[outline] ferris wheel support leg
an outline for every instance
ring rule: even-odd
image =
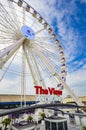
[[[38,85],[38,83],[35,78],[35,76],[33,72],[31,64],[29,59],[29,55],[26,53],[28,53],[27,50],[28,52],[26,44],[24,44],[24,52],[28,65],[33,79],[34,83],[34,85]]]
[[[60,83],[62,83],[62,84],[66,90],[71,96],[74,100],[79,106],[84,106],[84,105],[80,100],[74,93],[66,83],[62,81],[62,80],[58,74],[56,73],[58,72],[55,72],[54,68],[53,68],[46,57],[40,52],[36,46],[35,47],[36,52],[40,57],[41,55],[41,59],[45,62],[43,63],[46,63],[46,65],[49,69],[50,71],[58,82],[59,79]]]
[[[19,50],[19,48],[22,44],[25,38],[24,37],[22,38],[15,43],[11,45],[6,48],[3,49],[0,53],[0,67],[1,69],[4,65],[10,58],[17,50],[18,48]]]
[[[40,82],[40,86],[41,84],[45,89],[46,87],[45,83],[42,77],[39,69],[37,64],[33,53],[35,53],[31,50],[33,49],[31,47],[29,50],[31,53],[31,55],[33,59],[36,70],[35,70],[37,73],[38,81]]]
[[[21,82],[21,107],[23,107],[23,100],[24,102],[24,107],[26,107],[26,74],[25,76],[26,68],[26,62],[24,52],[24,45],[22,45],[22,69]]]

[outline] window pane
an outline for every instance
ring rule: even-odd
[[[58,123],[58,130],[64,130],[63,127],[63,121],[62,123]]]
[[[51,130],[57,130],[56,123],[51,123]]]
[[[50,130],[50,122],[46,121],[45,122],[45,130]]]
[[[68,130],[67,124],[67,120],[66,122],[65,120],[64,125],[65,130]]]

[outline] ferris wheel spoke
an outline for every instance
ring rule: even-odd
[[[23,19],[22,24],[25,25],[26,18],[25,15],[26,17],[25,13],[25,9],[23,7]]]
[[[24,45],[24,53],[26,57],[28,65],[29,68],[34,82],[34,85],[38,85],[38,82],[37,82],[33,71],[31,65],[29,58],[28,52],[29,53],[27,49],[25,43]]]
[[[15,31],[12,25],[8,25],[8,23],[7,22],[2,20],[3,21],[0,21],[1,28],[6,30],[9,29],[10,31],[14,31],[15,33]]]
[[[38,46],[51,48],[51,44],[50,46],[49,42],[41,41],[34,40],[34,43],[38,45]],[[53,47],[54,49],[54,46]]]
[[[17,30],[13,24],[13,22],[12,22],[5,17],[1,16],[0,26],[6,30],[9,30],[17,33],[18,29],[17,27]]]
[[[38,47],[46,50],[52,52],[52,49],[55,49],[54,45],[53,47],[49,44],[46,43],[46,45],[40,44],[43,42],[35,42]]]
[[[58,59],[58,56],[57,56],[57,49],[56,48],[52,48],[52,46],[50,48],[52,48],[52,50],[51,49],[48,49],[48,47],[45,46],[45,47],[44,46],[42,47],[40,44],[38,47],[39,50],[43,50],[41,51],[49,60],[50,63],[52,64],[52,66],[54,66],[55,70],[56,70],[56,72],[58,72],[61,75],[60,71],[61,63],[59,67],[57,63],[59,63],[57,62],[58,61],[60,62],[61,59],[60,59],[60,56],[59,59]],[[63,75],[66,75],[62,73],[62,77],[63,77]],[[63,67],[61,72],[63,72]],[[67,71],[64,69],[64,71]],[[55,49],[53,50],[53,49]],[[37,45],[37,44],[36,44]],[[44,48],[43,48],[44,47]],[[55,60],[56,59],[56,60]],[[58,59],[58,60],[57,59]],[[65,72],[64,72],[65,73]]]
[[[36,32],[35,31],[35,35],[37,35],[45,30],[45,28],[43,28],[41,29]]]
[[[57,50],[54,51],[50,51],[50,49],[48,49],[48,47],[44,47],[44,46],[38,45],[39,50],[42,50],[43,53],[44,53],[44,55],[50,59],[50,62],[52,60],[54,61],[56,59],[56,61],[55,62],[57,63],[58,55],[56,54]],[[51,63],[54,63],[54,62],[51,62]],[[36,44],[37,45],[37,44]],[[46,55],[47,54],[47,55]],[[54,59],[54,60],[53,59]],[[57,64],[56,64],[57,65]],[[59,67],[59,66],[58,67]]]
[[[11,45],[4,49],[0,52],[0,68],[2,68],[4,64],[9,60],[7,59],[11,59],[10,58],[19,48],[23,42],[25,38],[21,38],[21,39],[16,42],[16,43]]]
[[[14,26],[10,25],[6,24],[10,22],[5,23],[7,22],[5,21],[4,23],[3,19],[1,23],[0,21],[1,28],[7,30],[7,29],[12,32],[16,32],[17,33],[13,27]]]
[[[38,45],[38,48],[43,50],[43,52],[47,52],[47,55],[51,57],[49,58],[53,58],[51,59],[55,58],[58,59],[57,53],[56,55],[55,51],[53,51],[50,50],[51,48],[48,49],[48,47],[46,47]],[[56,49],[56,53],[58,51]]]
[[[37,64],[35,58],[33,58],[33,55],[29,49],[29,53],[31,60],[31,64],[35,65],[34,66],[32,69],[34,76],[35,74],[35,79],[37,83],[37,84],[34,85],[43,85],[44,87],[45,88],[46,88],[43,80],[41,75]],[[28,49],[28,48],[27,47],[27,49]]]
[[[36,70],[34,71],[38,71],[36,73],[38,74],[38,78],[41,86],[42,85],[45,89],[46,87],[46,86],[41,74],[37,63],[34,55],[35,55],[34,52],[34,51],[31,47],[30,52],[32,55],[31,55],[34,61],[35,66]]]
[[[5,35],[3,32],[3,35],[0,35],[0,39],[3,39],[4,40],[12,38],[12,36],[9,37],[9,35]]]
[[[1,36],[0,34],[0,39],[4,39],[4,41],[7,39],[12,39],[12,41],[16,40],[21,38],[23,36],[19,33],[20,34],[14,33],[12,33],[8,31],[8,32],[1,30],[2,32]]]
[[[43,72],[45,72],[46,73],[46,77],[45,78],[49,78],[52,83],[54,83],[51,81],[52,78],[54,82],[57,82],[57,80],[55,78],[52,72],[52,74],[48,66],[45,62],[41,61],[37,63],[40,64],[41,68],[43,68]],[[40,56],[40,54],[38,54],[41,60],[43,58]],[[45,63],[45,64],[44,64]],[[59,82],[59,81],[58,81]]]
[[[17,30],[19,30],[15,27],[18,27],[18,24],[15,23],[15,18],[13,21],[13,17],[12,19],[11,15],[9,15],[9,14],[5,8],[4,8],[2,4],[0,4],[1,8],[1,12],[2,14],[1,15],[5,23],[6,20],[7,22],[7,24],[11,25],[11,23],[13,27]]]
[[[50,48],[50,50],[57,48],[55,47],[57,46],[53,46],[48,42],[43,41],[45,42],[37,41],[35,41],[35,42],[38,47],[45,48],[48,52]]]
[[[3,36],[5,37],[0,37],[0,41],[1,39],[2,41],[0,44],[4,44],[4,41],[5,42],[8,42],[6,43],[5,44],[11,44],[7,41],[10,41],[11,43],[16,40],[12,37],[8,37],[10,38]]]
[[[31,26],[32,27],[33,27],[36,21],[36,19],[33,19]]]
[[[16,51],[16,53],[13,57],[11,61],[4,72],[1,78],[0,79],[0,83],[6,74],[13,61],[17,53]]]
[[[8,4],[10,8],[11,6],[10,10],[11,8],[12,16],[15,17],[13,18],[17,20],[15,20],[18,26],[18,30],[20,30],[20,25],[19,24],[20,22],[18,18],[15,10],[16,10],[14,4],[14,3],[9,0],[8,0]]]
[[[0,30],[2,33],[0,36],[7,35],[6,36],[6,37],[9,36],[9,33],[11,37],[12,36],[16,34],[12,32],[9,31],[11,30],[7,31],[5,29],[5,31],[1,29]],[[2,35],[2,34],[3,34],[4,35]]]
[[[45,50],[41,52],[47,58],[47,60],[49,60],[50,63],[51,63],[52,66],[55,66],[59,68],[57,70],[60,70],[60,67],[58,66],[58,64],[56,64],[57,62],[58,57],[54,55],[54,57],[52,57],[52,55],[53,53],[51,53],[47,51],[47,53],[44,53]],[[40,48],[37,49],[40,50]],[[54,60],[52,60],[54,58]],[[53,63],[52,61],[54,61]],[[48,58],[47,57],[48,57]],[[55,59],[56,59],[56,60]],[[57,71],[58,72],[58,71]]]
[[[19,76],[22,75],[21,72],[19,72],[16,70],[8,68],[10,69],[6,72],[14,74]],[[5,72],[7,68],[8,67],[3,67],[2,71]],[[26,76],[31,76],[30,73],[25,73]]]
[[[2,18],[0,22],[1,27],[5,27],[3,28],[8,29],[15,32],[15,30],[17,30],[19,29],[16,29],[14,25],[12,24],[13,23],[9,21],[11,20],[7,20],[9,19],[3,17],[3,16],[0,17]]]
[[[11,39],[7,39],[5,40],[0,38],[1,41],[2,39],[2,43],[0,43],[2,45],[7,45],[12,43],[14,41]]]
[[[52,72],[54,75],[56,73],[54,69],[53,69],[49,63],[47,58],[40,52],[36,46],[34,46],[36,50],[36,53],[41,56],[43,61],[48,65],[50,66],[48,66],[49,68]]]
[[[41,40],[43,41],[48,40],[48,41],[51,40],[49,37],[46,37],[40,36],[42,37],[37,37],[34,39],[38,41]]]
[[[36,47],[36,52],[41,58],[43,62],[47,67],[49,71],[49,74],[50,72],[52,76],[56,82],[60,82],[60,80],[58,80],[57,76],[58,74],[57,73],[52,66],[52,63],[51,65],[49,61]]]
[[[23,104],[22,103],[23,99],[24,101],[24,106],[26,106],[26,96],[25,98],[26,92],[26,74],[25,76],[26,70],[26,62],[24,52],[24,45],[22,45],[22,67],[21,80],[21,108]],[[24,100],[23,98],[24,96]]]
[[[44,71],[46,73],[46,77],[44,78],[49,78],[51,83],[52,83],[53,86],[55,81],[57,84],[57,82],[53,75],[49,73],[51,72],[48,71],[48,67],[47,69],[43,63],[41,65],[41,61],[38,62],[39,66],[43,69],[41,70],[43,74]]]
[[[9,21],[7,21],[4,19],[3,21],[3,18],[0,22],[1,28],[6,30],[9,29],[9,31],[18,33],[17,32],[15,32],[19,30],[17,29],[11,24],[10,25],[11,21],[9,24]]]

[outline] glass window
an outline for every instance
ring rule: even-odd
[[[57,130],[57,128],[56,123],[52,122],[51,125],[51,130]]]
[[[64,130],[63,126],[63,122],[59,122],[61,123],[58,123],[58,130]]]
[[[45,130],[50,130],[50,122],[46,121],[45,122]]]
[[[64,124],[64,130],[68,130],[67,123],[67,121],[65,121]]]

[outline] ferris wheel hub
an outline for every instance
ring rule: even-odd
[[[29,27],[25,25],[25,26],[22,27],[21,30],[22,33],[27,39],[32,40],[35,38],[35,34],[33,30]]]

